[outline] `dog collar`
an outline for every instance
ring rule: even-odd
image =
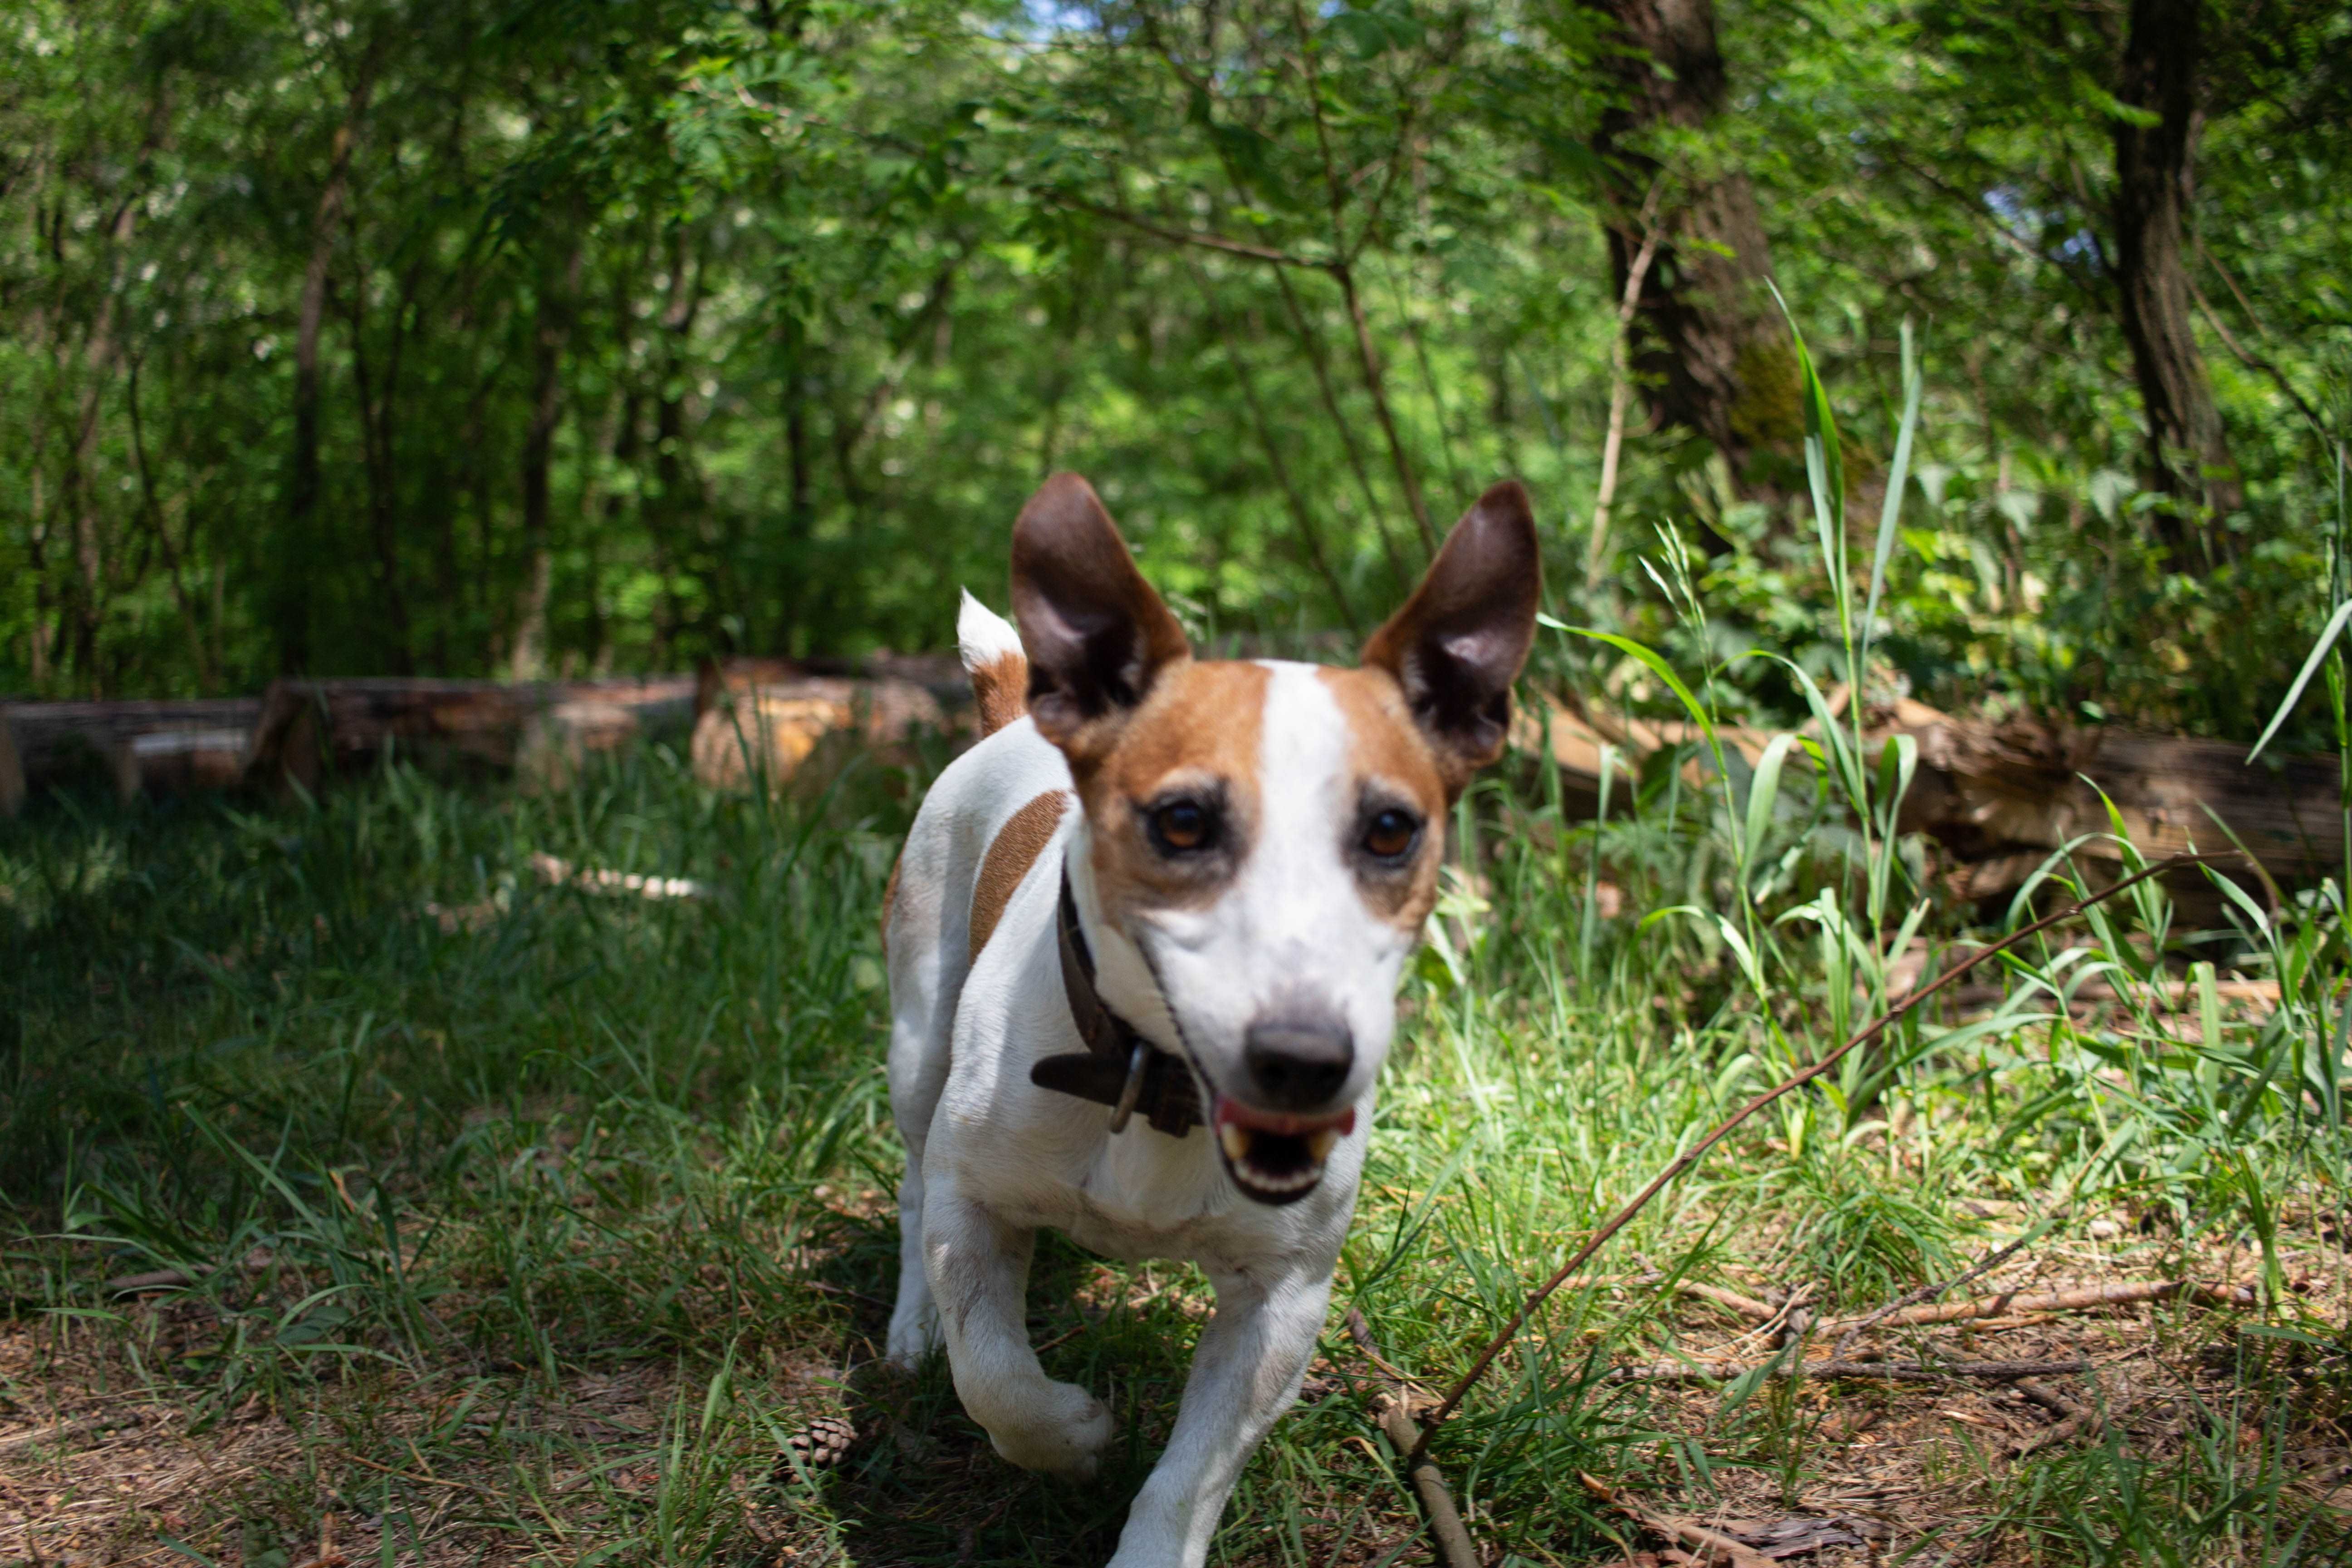
[[[1061,878],[1056,925],[1061,973],[1071,1016],[1087,1050],[1047,1057],[1033,1065],[1030,1076],[1034,1085],[1114,1108],[1109,1131],[1121,1131],[1139,1110],[1155,1130],[1181,1139],[1203,1120],[1193,1075],[1180,1058],[1156,1046],[1105,1005],[1097,988],[1095,963],[1082,930],[1066,866]]]

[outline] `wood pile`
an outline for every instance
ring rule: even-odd
[[[1871,713],[1864,731],[1870,756],[1897,734],[1913,737],[1920,758],[1899,826],[1934,839],[1944,860],[1946,885],[1958,897],[1979,901],[2015,891],[2059,848],[2081,837],[2076,856],[2112,867],[2124,856],[2106,811],[2111,801],[2132,846],[2150,860],[2193,848],[2221,853],[2240,846],[2253,858],[2244,875],[2253,882],[2304,880],[2342,868],[2345,851],[2340,770],[2334,757],[2265,758],[2249,766],[2245,745],[2153,735],[2106,727],[2069,727],[2023,716],[1999,721],[1953,716],[1907,699]],[[1557,700],[1549,709],[1550,742],[1570,815],[1596,814],[1604,744],[1617,753],[1612,812],[1621,809],[1632,776],[1660,752],[1685,749],[1691,780],[1710,763],[1696,726],[1635,719]],[[1770,731],[1730,727],[1719,732],[1727,751],[1752,766],[1771,739]],[[1530,717],[1518,729],[1522,746],[1538,751],[1542,720]]]

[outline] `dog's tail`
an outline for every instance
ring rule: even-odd
[[[982,605],[967,589],[962,595],[958,627],[961,658],[971,679],[979,710],[982,736],[991,735],[1026,714],[1027,659],[1014,626]]]

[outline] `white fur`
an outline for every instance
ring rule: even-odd
[[[965,670],[972,673],[1009,655],[1018,657],[1024,652],[1016,628],[992,612],[967,590],[962,590],[958,622],[959,652]]]
[[[1101,919],[1076,796],[975,962],[967,960],[969,910],[981,859],[1006,819],[1041,792],[1072,787],[1064,758],[1024,718],[985,740],[946,769],[924,803],[907,845],[887,938],[894,1016],[889,1069],[893,1111],[909,1153],[901,1197],[902,1278],[887,1350],[904,1365],[943,1342],[960,1398],[1004,1458],[1026,1467],[1087,1478],[1113,1434],[1110,1412],[1084,1389],[1047,1379],[1026,1340],[1024,1295],[1034,1230],[1047,1225],[1115,1258],[1176,1258],[1199,1263],[1216,1287],[1219,1307],[1201,1336],[1171,1443],[1132,1505],[1113,1568],[1200,1568],[1240,1469],[1298,1388],[1328,1304],[1331,1274],[1351,1215],[1373,1111],[1373,1084],[1392,1030],[1393,991],[1412,939],[1367,908],[1342,848],[1355,811],[1345,719],[1311,666],[1276,664],[1267,689],[1260,773],[1263,826],[1236,880],[1210,910],[1150,914],[1129,942]],[[1176,1020],[1203,1070],[1220,1086],[1239,1081],[1243,1032],[1254,1016],[1286,992],[1308,986],[1340,1009],[1354,1030],[1358,1057],[1347,1088],[1358,1117],[1306,1199],[1276,1208],[1249,1201],[1230,1182],[1205,1127],[1174,1140],[1137,1119],[1114,1137],[1104,1107],[1034,1087],[1028,1069],[1041,1057],[1081,1048],[1063,993],[1054,920],[1066,858],[1106,1001],[1164,1049],[1179,1050]],[[960,628],[967,664],[1011,629],[967,596]]]

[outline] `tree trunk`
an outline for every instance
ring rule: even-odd
[[[551,581],[550,494],[552,445],[562,415],[562,363],[572,326],[584,256],[583,245],[575,235],[560,275],[551,272],[541,276],[536,305],[532,416],[526,439],[522,468],[522,507],[526,564],[525,584],[518,605],[511,665],[516,679],[536,679],[544,677],[548,647],[548,612]]]
[[[2176,499],[2179,508],[2157,512],[2159,535],[2180,568],[2200,572],[2213,563],[2213,550],[2193,548],[2200,508],[2222,516],[2237,509],[2242,494],[2191,324],[2191,293],[2183,252],[2195,141],[2200,128],[2197,91],[2201,0],[2133,0],[2116,94],[2123,104],[2157,118],[2153,125],[2116,119],[2114,129],[2116,182],[2114,204],[2119,311],[2146,412],[2148,478],[2153,488]]]
[[[656,661],[667,661],[684,626],[684,606],[677,591],[677,575],[688,569],[680,547],[684,542],[683,524],[697,498],[690,494],[693,483],[685,447],[686,365],[701,296],[701,240],[680,230],[673,237],[667,300],[659,321],[664,342],[662,388],[656,410],[654,451],[655,504],[646,511],[651,550],[664,586],[655,630]]]
[[[1703,131],[1726,106],[1727,84],[1710,0],[1603,0],[1632,51],[1615,58],[1624,98],[1602,115],[1598,148],[1618,172],[1617,219],[1608,226],[1614,282],[1622,293],[1648,237],[1637,218],[1654,181],[1668,181],[1655,258],[1640,290],[1637,316],[1644,342],[1633,357],[1655,424],[1700,433],[1725,456],[1736,489],[1748,498],[1776,501],[1788,492],[1762,459],[1785,447],[1800,427],[1792,346],[1763,285],[1770,270],[1769,247],[1753,187],[1745,173],[1734,170],[1706,179],[1666,169],[1641,145],[1654,131]]]
[[[73,556],[79,575],[69,652],[93,696],[104,697],[103,676],[98,666],[98,640],[108,596],[108,563],[100,533],[99,498],[96,471],[102,400],[119,355],[116,328],[129,242],[135,227],[139,201],[125,197],[107,228],[110,248],[109,280],[83,351],[85,377],[60,499],[73,519]]]
[[[383,642],[391,673],[408,676],[415,668],[412,626],[405,600],[399,554],[398,471],[395,450],[398,379],[423,268],[422,258],[410,266],[389,315],[392,321],[380,377],[371,363],[366,329],[367,288],[352,289],[347,299],[353,384],[357,396],[363,468],[366,476],[368,531],[375,556],[374,572],[384,620]],[[356,258],[361,242],[356,221],[347,225]],[[364,276],[364,261],[357,261],[354,268]]]
[[[372,61],[362,66],[349,94],[345,117],[333,134],[328,174],[314,213],[311,247],[299,307],[294,406],[294,439],[288,489],[288,533],[280,562],[275,616],[280,667],[288,673],[299,673],[310,665],[310,579],[320,490],[320,394],[319,351],[333,248],[347,193],[350,163],[372,89]]]

